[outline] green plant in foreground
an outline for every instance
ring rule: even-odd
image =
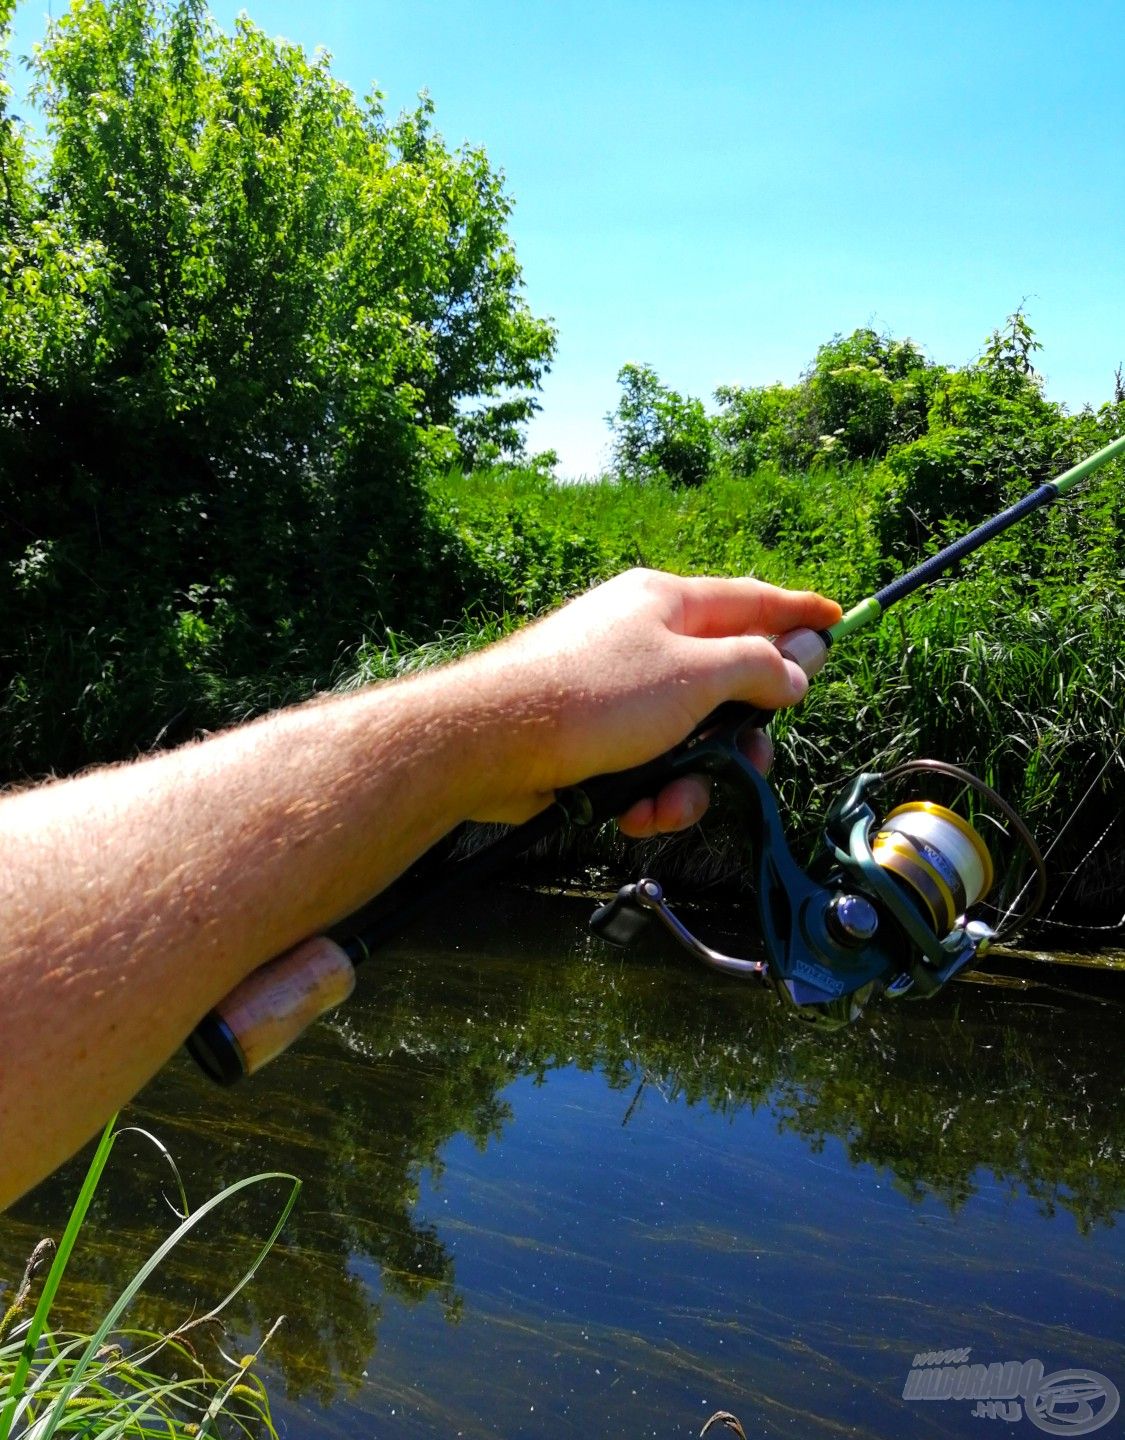
[[[264,1387],[250,1369],[280,1319],[254,1353],[231,1363],[231,1373],[222,1378],[212,1375],[198,1359],[188,1333],[211,1324],[236,1294],[249,1282],[278,1237],[296,1201],[301,1182],[282,1172],[264,1172],[233,1183],[191,1213],[176,1171],[183,1208],[181,1222],[133,1276],[90,1335],[53,1329],[49,1323],[59,1287],[117,1135],[116,1116],[105,1128],[30,1319],[24,1318],[34,1274],[50,1251],[50,1241],[36,1247],[19,1290],[0,1323],[0,1440],[51,1440],[52,1435],[202,1437],[224,1428],[276,1436]],[[117,1327],[124,1312],[159,1265],[195,1226],[241,1191],[267,1181],[284,1181],[291,1189],[272,1232],[238,1282],[216,1306],[167,1334]]]

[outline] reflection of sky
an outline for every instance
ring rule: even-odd
[[[970,1346],[974,1362],[1041,1359],[1047,1369],[1086,1367],[1125,1383],[1121,1290],[1125,1237],[1120,1228],[1100,1228],[1083,1240],[1069,1215],[1048,1219],[1028,1200],[979,1173],[976,1194],[954,1215],[937,1199],[911,1203],[870,1167],[849,1164],[841,1141],[829,1139],[819,1154],[778,1128],[767,1108],[728,1116],[670,1099],[648,1085],[630,1111],[636,1090],[610,1090],[601,1076],[569,1068],[549,1073],[545,1086],[523,1078],[504,1091],[515,1117],[483,1154],[461,1135],[446,1144],[442,1180],[422,1185],[418,1218],[434,1222],[453,1254],[464,1318],[452,1327],[434,1306],[387,1309],[365,1385],[344,1409],[351,1424],[364,1412],[386,1434],[582,1435],[672,1435],[693,1433],[714,1409],[734,1410],[753,1434],[975,1435],[970,1402],[903,1402],[900,1396],[915,1352]]]

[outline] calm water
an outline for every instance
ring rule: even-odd
[[[219,1092],[180,1059],[149,1088],[127,1118],[156,1132],[176,1154],[197,1203],[228,1182],[262,1169],[292,1170],[305,1184],[283,1242],[232,1309],[229,1345],[245,1351],[279,1313],[288,1319],[267,1350],[276,1415],[286,1436],[689,1436],[717,1408],[738,1413],[751,1436],[1038,1435],[1030,1420],[981,1426],[970,1401],[903,1401],[902,1392],[916,1352],[970,1347],[973,1362],[1041,1359],[1046,1369],[1094,1369],[1125,1388],[1125,1136],[1124,978],[1061,970],[1056,986],[963,983],[929,1005],[879,1007],[848,1034],[806,1034],[763,992],[655,948],[622,958],[584,935],[585,903],[508,897],[487,914],[460,905],[366,970],[352,1004],[248,1086]],[[65,1299],[74,1320],[111,1297],[168,1227],[160,1162],[138,1142],[122,1140]],[[137,1317],[170,1323],[217,1300],[268,1233],[281,1191],[263,1186],[231,1206],[193,1248],[179,1251]],[[0,1276],[11,1282],[36,1238],[58,1228],[81,1171],[73,1166],[0,1222]],[[1125,1435],[1125,1411],[1096,1433]]]

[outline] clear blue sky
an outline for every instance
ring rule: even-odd
[[[426,86],[447,141],[480,143],[504,170],[517,204],[512,227],[532,307],[559,325],[559,350],[530,439],[533,449],[556,447],[569,474],[597,470],[608,438],[603,416],[616,403],[616,371],[627,360],[648,361],[675,389],[707,397],[719,383],[792,382],[830,335],[866,324],[917,340],[934,359],[959,364],[974,357],[987,333],[1023,301],[1042,342],[1048,394],[1075,407],[1111,398],[1114,367],[1125,358],[1125,7],[1116,0],[948,0],[944,5],[858,0],[599,0],[320,0],[253,0],[247,13],[268,32],[333,52],[335,74],[361,92],[376,82],[396,111]],[[49,0],[23,0],[17,11],[15,51],[25,52],[41,34]],[[244,6],[217,0],[213,13],[225,27]]]

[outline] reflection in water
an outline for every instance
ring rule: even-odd
[[[1054,1343],[1049,1361],[1125,1369],[1115,1289],[1122,1249],[1111,1222],[1125,1206],[1125,1058],[1118,1040],[1125,986],[1084,1000],[1038,987],[962,984],[928,1005],[875,1007],[856,1029],[828,1037],[803,1029],[761,989],[706,973],[654,949],[623,958],[584,937],[585,903],[513,898],[458,918],[457,948],[449,949],[447,918],[369,966],[351,1005],[251,1083],[224,1093],[179,1060],[152,1084],[128,1117],[156,1132],[179,1159],[196,1202],[254,1170],[293,1170],[305,1187],[278,1252],[232,1306],[232,1326],[247,1340],[287,1314],[268,1354],[290,1398],[289,1433],[355,1429],[380,1415],[391,1433],[609,1433],[607,1416],[633,1434],[651,1433],[662,1406],[678,1417],[655,1433],[683,1433],[701,1405],[753,1404],[762,1433],[859,1425],[862,1433],[964,1433],[968,1410],[904,1405],[899,1396],[914,1349],[975,1344],[982,1360],[1021,1358]],[[104,1305],[168,1226],[158,1162],[126,1139],[104,1184],[69,1295],[76,1310]],[[165,1324],[210,1305],[252,1257],[280,1202],[265,1189],[251,1191],[173,1257],[144,1317]],[[41,1233],[57,1232],[81,1170],[72,1165],[0,1223],[0,1275],[10,1282]]]

